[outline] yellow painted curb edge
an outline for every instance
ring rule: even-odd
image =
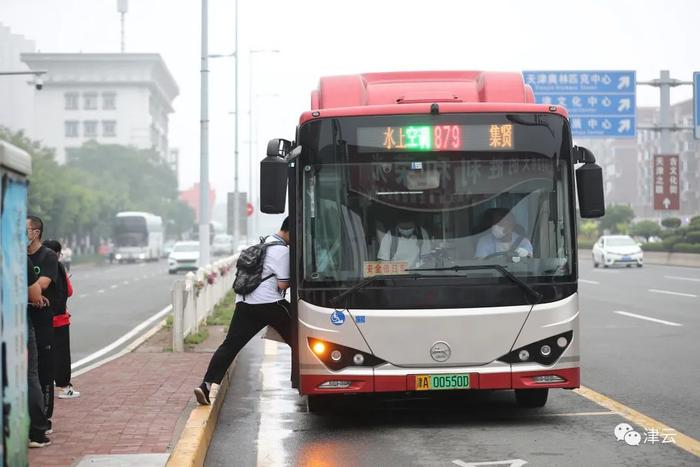
[[[587,387],[582,386],[578,389],[573,391],[605,408],[620,415],[635,424],[647,430],[654,428],[659,432],[663,432],[669,430],[675,434],[675,445],[680,448],[696,456],[700,456],[700,441],[682,433],[667,425],[630,408]]]
[[[235,368],[235,360],[224,377],[210,406],[202,406],[198,405],[192,410],[179,439],[167,462],[166,467],[199,467],[203,466],[212,437],[216,427],[219,414],[230,383],[231,376]]]

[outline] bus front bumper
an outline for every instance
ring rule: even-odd
[[[473,368],[404,369],[406,374],[399,375],[370,370],[365,374],[330,374],[322,375],[302,374],[300,381],[300,391],[302,395],[352,393],[407,392],[416,391],[416,376],[421,375],[452,374],[469,374],[469,390],[497,390],[516,389],[553,388],[574,389],[580,387],[580,367],[557,368],[554,364],[552,368],[535,370],[525,370],[515,369],[511,371],[485,372],[480,373]]]

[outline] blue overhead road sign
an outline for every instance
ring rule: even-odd
[[[700,139],[700,97],[699,93],[700,89],[700,72],[694,72],[693,78],[694,88],[694,135],[695,139]]]
[[[565,106],[568,111],[573,135],[579,137],[634,137],[636,133],[636,71],[523,71],[524,81],[532,87],[537,103]]]

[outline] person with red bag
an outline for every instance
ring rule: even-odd
[[[59,296],[59,306],[53,317],[54,339],[53,353],[54,371],[54,379],[56,387],[59,392],[57,397],[60,399],[68,399],[80,397],[80,392],[76,391],[71,383],[71,370],[70,337],[69,331],[70,323],[70,314],[67,308],[67,298],[73,295],[73,291],[72,284],[68,275],[62,264],[59,261],[59,267],[57,285]],[[60,257],[62,248],[61,244],[55,240],[47,240],[43,242],[46,247],[54,251]]]

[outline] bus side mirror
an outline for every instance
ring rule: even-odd
[[[601,217],[605,214],[604,191],[602,172],[602,168],[595,163],[595,158],[591,151],[583,147],[577,146],[573,148],[574,162],[577,163],[583,162],[585,164],[576,170],[576,183],[578,196],[580,215],[583,218],[597,218]]]
[[[287,181],[288,165],[286,159],[286,155],[291,145],[289,141],[278,139],[273,139],[269,141],[267,148],[267,156],[260,162],[260,208],[263,213],[272,214],[280,214],[285,212],[286,203]]]

